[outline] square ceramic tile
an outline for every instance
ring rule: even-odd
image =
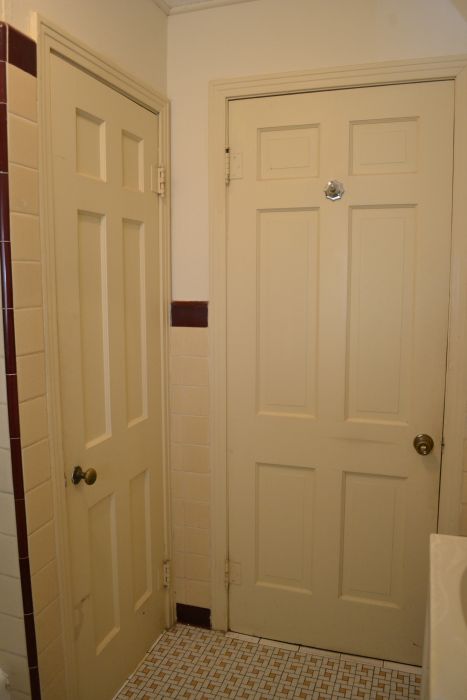
[[[27,354],[40,352],[44,350],[44,341],[43,318],[42,310],[39,308],[31,309],[16,309],[14,313],[16,350],[17,355]]]
[[[16,617],[22,617],[23,613],[22,595],[20,579],[13,577],[0,574],[0,613],[4,613],[8,615],[12,615]]]
[[[36,398],[46,393],[45,356],[44,353],[37,353],[30,355],[17,357],[18,394],[19,402],[24,401],[32,398]]]
[[[51,481],[47,481],[26,493],[26,512],[28,531],[30,535],[53,519],[53,494]]]
[[[26,447],[34,443],[44,440],[48,434],[48,424],[47,405],[45,396],[25,401],[19,404],[20,425],[22,441],[22,445]]]
[[[17,691],[26,693],[29,692],[29,680],[28,665],[26,656],[18,655],[1,650],[0,651],[0,667],[5,671],[9,678],[11,688]]]
[[[56,677],[64,671],[64,659],[63,642],[61,637],[58,637],[41,652],[39,654],[39,665],[41,676],[41,683],[45,686],[50,685]]]
[[[56,560],[54,560],[48,564],[36,573],[32,575],[32,588],[35,614],[37,614],[55,600],[59,596],[58,581],[58,576]]]
[[[209,460],[210,455],[208,446],[198,445],[188,445],[171,443],[171,469],[199,473],[208,473],[210,469]]]
[[[34,169],[20,165],[10,164],[9,169],[10,207],[10,211],[28,214],[38,214],[39,208],[39,194],[38,171]]]
[[[195,357],[177,356],[173,355],[170,359],[170,385],[199,386],[209,386],[209,372],[208,359],[201,357]]]
[[[0,613],[0,649],[4,649],[12,653],[24,656],[26,653],[26,644],[25,637],[24,620],[22,615],[17,617]]]
[[[32,262],[18,261],[12,263],[13,283],[13,298],[14,308],[30,308],[42,306],[43,301],[42,292],[42,267],[40,262]]]
[[[11,253],[13,261],[31,261],[40,262],[41,258],[41,246],[39,224],[39,217],[35,215],[31,215],[15,213],[11,213],[10,218]]]
[[[11,64],[7,64],[8,95],[8,111],[33,121],[37,121],[37,78]]]
[[[8,156],[10,162],[25,166],[32,168],[38,168],[38,132],[37,123],[20,116],[10,113],[8,120]]]
[[[199,445],[205,445],[209,444],[209,422],[207,417],[197,416],[186,416],[172,415],[170,419],[171,439],[172,443],[181,443]]]
[[[50,478],[51,474],[50,469],[50,456],[48,440],[44,440],[22,449],[23,470],[23,474],[25,490],[27,492]]]
[[[170,411],[174,414],[207,416],[209,412],[209,389],[205,386],[188,386],[178,385],[171,387],[170,394]]]
[[[16,535],[5,535],[0,533],[0,550],[1,554],[0,561],[0,574],[4,574],[8,576],[19,578],[18,544]]]
[[[28,538],[29,548],[29,554],[31,573],[34,574],[49,563],[56,557],[55,534],[55,526],[53,520],[50,521],[33,532]]]
[[[0,533],[2,534],[16,537],[16,526],[15,511],[14,498],[12,494],[4,493],[0,493]]]
[[[171,327],[170,332],[170,353],[173,355],[178,355],[208,357],[208,344],[209,330],[206,328]]]

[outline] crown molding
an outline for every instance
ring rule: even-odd
[[[151,0],[167,15],[173,15],[204,10],[224,6],[250,2],[254,0],[204,0],[200,2],[192,2],[189,4],[172,7],[164,0]]]

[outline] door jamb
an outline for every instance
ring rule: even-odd
[[[169,313],[171,293],[170,238],[170,107],[167,98],[40,15],[36,15],[38,50],[39,99],[40,122],[39,129],[41,182],[40,187],[40,222],[43,257],[44,321],[51,469],[54,494],[54,511],[57,546],[57,555],[67,687],[70,698],[77,698],[77,673],[74,649],[71,589],[71,565],[68,547],[68,528],[63,477],[64,473],[60,397],[58,337],[54,244],[53,181],[51,139],[50,64],[51,54],[59,56],[138,104],[159,116],[159,166],[165,166],[167,183],[165,197],[159,199],[161,327],[161,381],[163,408],[162,412],[164,517],[165,541],[164,559],[170,559],[171,538],[170,533],[169,461],[168,362]],[[173,624],[175,607],[173,593],[170,589],[166,601],[166,626]]]
[[[227,215],[225,177],[225,149],[228,144],[228,104],[230,100],[324,90],[452,79],[455,85],[452,241],[447,368],[445,402],[444,443],[439,502],[439,533],[459,534],[466,404],[464,359],[467,355],[467,237],[464,232],[467,221],[467,203],[462,185],[467,181],[467,77],[467,55],[380,63],[214,81],[209,85],[209,218],[210,240],[210,287],[211,291],[209,332],[211,357],[211,414],[210,423],[212,492],[212,623],[214,628],[228,630],[228,582],[226,578],[226,563],[228,559],[228,517],[226,349]]]

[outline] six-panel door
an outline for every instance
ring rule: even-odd
[[[151,167],[158,163],[158,117],[58,57],[52,57],[52,93],[55,237],[61,407],[72,574],[75,636],[78,664],[79,697],[83,700],[109,700],[163,629],[165,594],[161,579],[164,545],[162,454],[161,325],[158,199],[151,187]],[[95,485],[72,485],[69,476],[75,464],[98,471]]]
[[[377,87],[235,101],[230,104],[229,144],[235,165],[228,195],[228,432],[230,599],[230,627],[237,631],[324,648],[413,663],[420,663],[425,605],[429,532],[436,532],[442,432],[449,280],[453,115],[453,84],[439,83]],[[425,458],[416,453],[411,442],[422,431],[434,437],[435,450]],[[342,182],[345,192],[340,200],[327,200],[323,191],[330,179]]]

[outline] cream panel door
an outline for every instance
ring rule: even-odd
[[[428,564],[428,535],[436,531],[441,453],[449,280],[453,113],[453,84],[439,83],[377,87],[235,101],[230,104],[229,144],[236,163],[228,193],[228,459],[229,489],[230,627],[237,631],[329,649],[413,663],[421,661]],[[430,456],[419,456],[411,443],[418,433],[429,433],[436,444]],[[342,182],[346,191],[340,200],[328,201],[323,191],[329,179]]]
[[[53,127],[55,242],[62,420],[72,569],[75,634],[80,700],[109,700],[163,629],[165,595],[161,578],[164,549],[161,402],[160,270],[157,197],[151,190],[151,168],[158,159],[158,117],[55,56],[52,60],[52,103]],[[97,470],[97,483],[72,485],[70,478],[74,465]]]

